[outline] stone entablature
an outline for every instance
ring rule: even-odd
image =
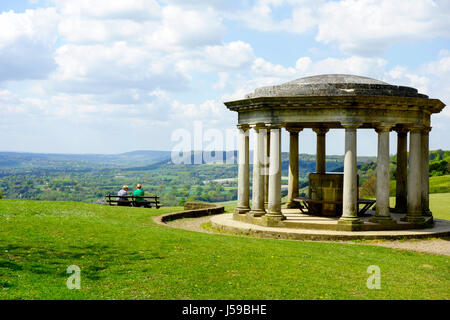
[[[384,122],[407,125],[420,124],[428,127],[430,114],[439,112],[446,106],[439,100],[435,99],[415,98],[360,96],[346,97],[338,96],[336,97],[265,97],[228,102],[224,103],[230,110],[238,112],[238,124],[268,123],[277,122],[287,125],[292,124],[304,127],[310,127],[325,126],[331,128],[342,128],[340,122],[351,120],[357,122],[361,122],[363,128],[373,128],[375,124]]]

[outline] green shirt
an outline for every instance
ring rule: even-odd
[[[133,192],[133,196],[144,196],[144,191],[141,189],[137,189]],[[145,199],[140,198],[136,198],[138,199],[135,199],[135,201],[145,201]]]

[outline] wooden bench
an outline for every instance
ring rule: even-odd
[[[361,199],[358,199],[358,215],[360,216],[364,215],[366,211],[370,209],[376,202],[376,200],[359,198]],[[363,207],[359,209],[359,205],[363,205]]]
[[[299,207],[302,213],[305,214],[320,215],[320,213],[315,210],[314,206],[311,206],[311,204],[329,204],[342,205],[342,201],[322,200],[313,200],[306,197],[297,197],[292,200],[299,203]],[[360,198],[357,203],[358,211],[358,216],[363,216],[367,210],[375,204],[376,200],[366,199]],[[360,209],[360,204],[364,206]],[[307,212],[304,210],[307,209]]]
[[[159,196],[135,196],[131,195],[127,196],[120,196],[108,194],[106,198],[107,203],[111,206],[115,205],[118,206],[124,206],[141,207],[152,208],[152,205],[158,209],[162,206],[159,201]],[[137,199],[142,199],[145,201],[140,201]]]

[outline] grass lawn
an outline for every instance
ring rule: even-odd
[[[435,218],[444,219],[450,220],[450,193],[437,193],[435,194],[430,194],[430,210],[432,211],[433,215]]]
[[[151,216],[172,211],[179,208],[150,209],[105,206],[72,202],[59,202],[0,200],[0,299],[7,299],[450,299],[450,262],[448,257],[394,250],[382,247],[353,244],[288,241],[199,233],[160,226],[153,223]],[[81,290],[69,290],[66,286],[66,269],[70,264],[81,267]],[[381,290],[370,290],[365,286],[369,275],[366,271],[370,265],[379,265],[381,272]]]
[[[429,177],[429,190],[430,194],[439,193],[449,193],[450,191],[450,175],[445,175],[443,176],[433,176]],[[395,194],[396,182],[395,180],[391,180],[390,183],[390,194],[393,195]]]
[[[433,193],[435,194],[430,194],[430,210],[432,211],[434,218],[450,220],[450,193]],[[390,197],[390,205],[391,207],[395,207],[395,197]]]

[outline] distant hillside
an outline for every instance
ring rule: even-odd
[[[440,150],[431,150],[429,153],[429,166],[430,186],[430,193],[445,193],[450,192],[450,151],[445,151],[438,149]],[[362,196],[368,197],[375,196],[376,174],[376,161],[372,161],[358,166],[359,181],[361,186],[360,192]],[[395,183],[397,168],[397,158],[395,154],[390,160],[390,168],[389,168],[391,181],[390,194],[395,195]]]
[[[237,176],[237,151],[221,152],[216,154],[196,152],[187,155],[186,164],[171,164],[171,151],[135,151],[115,155],[100,155],[40,154],[28,153],[0,152],[0,194],[9,199],[66,200],[93,202],[101,202],[107,193],[116,194],[123,184],[132,186],[141,183],[149,194],[158,194],[165,205],[181,205],[188,200],[215,201],[237,200],[237,184],[235,180]],[[315,155],[301,154],[299,158],[300,176],[300,184],[307,185],[307,173],[315,171]],[[343,157],[330,155],[327,159],[327,171],[342,171]],[[289,153],[282,153],[282,176],[288,176]],[[375,160],[375,157],[360,157],[357,162],[362,164]],[[222,163],[224,159],[228,160],[226,165]],[[222,164],[214,164],[217,160]]]
[[[157,165],[166,164],[171,162],[171,151],[139,150],[125,153],[109,155],[101,154],[57,154],[35,153],[0,152],[0,169],[30,169],[35,168],[48,169],[90,169],[115,168],[152,169]],[[216,153],[193,151],[191,154],[184,158],[183,164],[209,164],[218,163],[236,164],[238,153],[237,151],[221,151]],[[299,154],[300,172],[310,172],[315,170],[315,155],[303,154]],[[342,171],[343,165],[343,156],[335,155],[330,155],[326,157],[328,171]],[[282,156],[282,169],[287,170],[289,162],[289,153],[283,151]],[[359,164],[375,161],[375,157],[358,157]],[[251,150],[250,155],[250,164],[253,164],[253,153]],[[183,159],[179,159],[181,163]]]
[[[216,154],[193,152],[187,156],[187,164],[171,164],[171,151],[134,151],[115,155],[88,155],[44,154],[0,152],[0,194],[9,199],[66,200],[93,202],[101,202],[107,193],[116,194],[122,185],[134,186],[138,183],[142,184],[147,193],[160,195],[164,205],[181,205],[186,201],[195,200],[215,202],[237,200],[237,183],[238,165],[233,161],[228,161],[228,164],[214,164],[215,161],[224,159],[233,160],[237,155],[237,151],[224,152]],[[438,150],[430,152],[430,175],[441,175],[448,172],[449,152]],[[299,181],[301,189],[308,186],[308,174],[315,171],[316,162],[315,155],[299,154]],[[361,186],[372,177],[372,184],[376,169],[376,157],[358,157],[358,173]],[[327,155],[326,160],[327,172],[343,172],[343,157],[339,155]],[[282,168],[283,184],[287,184],[289,161],[289,154],[285,151],[282,155]],[[447,192],[448,181],[440,179],[431,190],[435,192]],[[396,168],[396,159],[394,155],[391,159],[390,171],[391,178],[395,180]],[[250,170],[252,170],[252,159],[250,159]]]
[[[37,168],[50,168],[54,169],[75,168],[80,169],[87,168],[92,169],[122,167],[134,167],[152,164],[165,160],[170,161],[170,152],[166,151],[135,151],[125,153],[112,155],[96,154],[54,154],[34,153],[0,152],[0,167],[5,169],[10,168],[18,169]]]

